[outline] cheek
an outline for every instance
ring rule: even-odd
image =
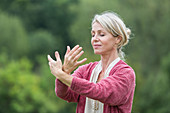
[[[103,42],[103,46],[104,44],[107,49],[112,49],[116,47],[115,44],[116,46],[115,40],[114,39],[110,39],[108,40],[104,40]]]
[[[115,44],[113,43],[115,42],[111,39],[106,39],[102,40],[102,43],[107,46]]]

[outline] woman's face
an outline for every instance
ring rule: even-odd
[[[96,22],[92,25],[92,29],[91,32],[92,36],[91,43],[94,50],[94,53],[97,54],[103,55],[112,53],[113,52],[117,51],[117,46],[116,46],[119,41],[118,38],[116,38],[110,33],[106,30],[97,22]]]

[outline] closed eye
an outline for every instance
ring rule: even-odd
[[[106,36],[104,34],[100,34],[101,37]]]

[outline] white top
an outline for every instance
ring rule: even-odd
[[[103,110],[104,104],[100,102],[97,100],[89,99],[91,98],[86,97],[85,112],[86,113],[103,113]],[[99,63],[96,65],[91,74],[90,81],[91,82],[96,83],[99,75],[102,70],[102,64],[100,60]],[[103,78],[104,78],[108,77],[111,70],[120,60],[119,56],[118,58],[113,61],[108,67],[105,72],[105,74]]]

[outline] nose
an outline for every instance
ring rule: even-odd
[[[95,41],[99,41],[99,39],[97,35],[95,35],[91,38]]]

